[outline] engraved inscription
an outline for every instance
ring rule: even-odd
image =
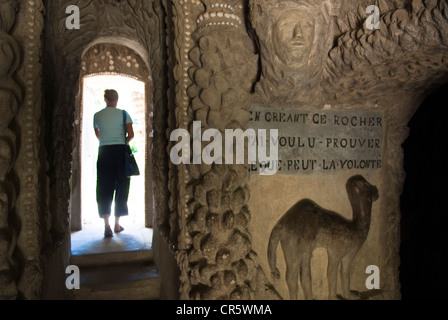
[[[254,129],[278,129],[278,138],[274,141],[269,141],[273,146],[278,145],[278,174],[285,174],[290,175],[306,173],[334,173],[343,170],[364,170],[381,169],[383,141],[382,137],[383,119],[382,113],[367,111],[328,110],[299,110],[270,108],[254,105],[250,108],[250,127]],[[250,173],[256,173],[274,165],[271,163],[263,163],[259,162],[249,164]],[[256,140],[249,143],[261,143]]]

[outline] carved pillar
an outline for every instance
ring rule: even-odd
[[[40,176],[44,161],[41,156],[42,152],[41,124],[42,92],[41,84],[42,80],[42,66],[40,62],[42,46],[41,38],[43,27],[43,5],[42,0],[35,1],[21,1],[20,20],[22,34],[18,38],[23,47],[23,64],[18,74],[25,85],[25,94],[23,102],[16,118],[21,133],[19,142],[21,147],[18,153],[17,160],[14,168],[20,183],[20,193],[17,200],[16,208],[21,224],[17,245],[20,254],[23,271],[19,281],[19,290],[25,299],[37,299],[40,295],[42,276],[42,269],[41,252],[44,245],[44,238],[46,223],[46,214],[42,209],[42,198],[45,194],[44,185]]]
[[[45,214],[42,210],[45,192],[42,187],[41,175],[42,150],[40,146],[41,138],[40,132],[41,98],[41,37],[43,25],[43,1],[22,1],[8,0],[0,4],[0,102],[2,117],[0,124],[0,148],[1,152],[0,191],[0,298],[13,299],[19,297],[25,299],[35,299],[39,297],[42,277],[41,254],[43,238],[41,229],[45,229]],[[21,57],[19,46],[22,48],[23,56]],[[24,84],[22,89],[18,83]]]
[[[15,22],[17,3],[16,1],[7,1],[0,5],[0,107],[2,114],[0,122],[0,300],[5,299],[13,299],[18,295],[18,290],[12,268],[15,263],[12,256],[14,250],[17,233],[16,226],[11,224],[12,218],[14,214],[14,204],[16,199],[17,183],[12,167],[15,160],[17,147],[16,139],[17,135],[13,128],[13,119],[16,115],[23,97],[22,90],[15,79],[16,73],[20,63],[20,50],[17,41],[9,34]]]
[[[257,274],[258,262],[255,254],[252,250],[251,238],[247,229],[251,216],[247,203],[250,195],[248,170],[247,165],[205,164],[201,160],[201,164],[181,164],[177,166],[179,195],[178,206],[180,229],[177,258],[181,269],[181,299],[256,299],[256,286],[253,282]],[[187,1],[182,0],[174,2],[176,58],[177,63],[174,67],[174,75],[176,79],[176,127],[187,130],[191,137],[208,129],[217,129],[224,136],[225,129],[240,129],[245,130],[248,126],[251,89],[256,77],[257,58],[254,53],[253,44],[246,32],[242,2],[226,1]],[[201,121],[200,132],[194,132],[193,121]],[[209,143],[203,143],[203,148]]]

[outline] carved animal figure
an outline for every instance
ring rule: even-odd
[[[341,265],[341,281],[344,298],[353,299],[357,296],[350,292],[350,265],[353,259],[365,241],[370,228],[371,212],[373,202],[378,199],[378,189],[372,185],[362,176],[356,175],[347,180],[346,189],[353,211],[353,218],[349,220],[334,212],[324,209],[311,200],[307,199],[300,200],[281,217],[274,227],[271,233],[268,248],[268,261],[273,276],[279,280],[280,274],[276,266],[276,250],[279,242],[281,242],[286,264],[286,280],[288,287],[290,299],[297,299],[298,289],[298,273],[306,300],[312,299],[311,260],[313,250],[320,247],[325,248],[328,254],[327,274],[329,291],[329,299],[336,299],[338,272],[339,265]]]

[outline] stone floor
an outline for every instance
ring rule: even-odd
[[[110,238],[104,238],[104,225],[89,224],[84,226],[82,231],[72,232],[72,249],[71,264],[80,267],[80,288],[73,291],[74,300],[158,300],[160,293],[160,277],[153,260],[152,241],[153,230],[137,224],[122,225],[126,229]]]
[[[82,229],[84,230],[72,232],[71,241],[72,255],[84,255],[101,253],[129,251],[148,250],[152,250],[152,242],[153,230],[137,224],[123,225],[125,230],[118,234],[114,234],[114,236],[110,238],[104,238],[104,226],[100,224],[85,224]]]

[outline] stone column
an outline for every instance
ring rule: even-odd
[[[46,191],[45,182],[42,178],[41,171],[45,167],[46,159],[42,157],[43,151],[42,110],[42,66],[40,61],[42,53],[43,12],[44,8],[42,0],[35,1],[20,1],[19,26],[20,33],[17,37],[23,48],[23,63],[18,75],[25,86],[24,99],[16,117],[16,121],[20,130],[20,148],[17,155],[17,160],[14,167],[20,186],[20,192],[17,199],[16,210],[21,223],[21,228],[18,238],[17,246],[20,254],[23,271],[19,281],[19,289],[24,299],[36,299],[40,296],[42,281],[42,250],[44,245],[47,222],[46,212],[44,208]]]
[[[41,65],[40,61],[42,44],[41,39],[43,24],[43,5],[41,0],[33,1],[22,1],[8,0],[0,5],[0,42],[2,50],[0,62],[0,95],[2,118],[0,127],[1,147],[0,197],[1,201],[0,226],[1,231],[0,250],[0,298],[10,298],[35,299],[39,297],[41,287],[42,273],[41,253],[42,247],[42,229],[45,225],[45,218],[42,209],[42,202],[45,192],[41,178],[42,149],[40,144],[42,140],[40,122],[42,102],[41,89]],[[23,89],[19,84],[23,84]]]
[[[0,3],[0,46],[2,49],[0,53],[0,108],[2,115],[0,122],[0,299],[14,299],[18,293],[17,285],[12,268],[16,263],[12,256],[15,249],[17,238],[17,226],[12,225],[14,205],[16,200],[16,191],[18,187],[12,167],[16,157],[17,143],[17,132],[11,128],[13,124],[13,120],[17,113],[20,104],[23,98],[23,93],[21,88],[15,78],[17,70],[21,62],[20,49],[16,39],[13,38],[10,33],[15,23],[15,19],[18,7],[18,3],[14,0]]]
[[[257,295],[255,281],[258,269],[257,257],[252,248],[251,237],[247,230],[251,218],[251,214],[247,204],[250,197],[248,169],[246,165],[224,164],[224,157],[221,163],[205,164],[202,159],[178,165],[178,208],[180,225],[177,258],[181,271],[181,299],[254,299]],[[181,0],[174,2],[176,56],[177,64],[174,68],[174,75],[176,79],[176,120],[177,128],[186,130],[191,137],[202,133],[208,129],[217,129],[223,137],[225,129],[240,129],[245,130],[248,126],[251,89],[256,77],[257,58],[254,52],[254,46],[246,31],[243,2],[227,1],[195,1]],[[201,148],[205,147],[208,143],[202,143]]]

